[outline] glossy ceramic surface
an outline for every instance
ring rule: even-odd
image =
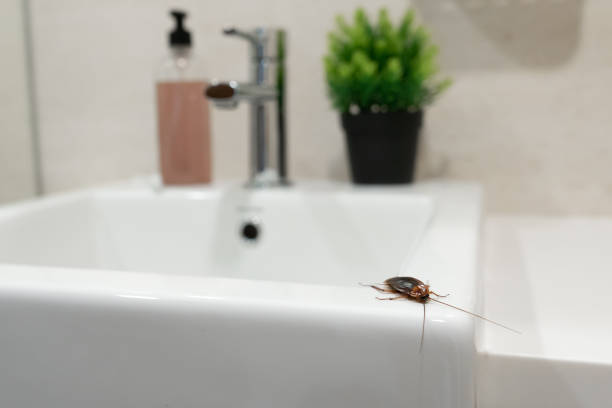
[[[609,406],[612,399],[612,332],[609,315],[612,308],[612,297],[608,294],[612,278],[612,252],[609,247],[612,240],[612,221],[608,218],[497,216],[487,220],[485,233],[484,270],[484,312],[490,317],[499,319],[523,332],[520,336],[485,325],[479,351],[479,406],[504,408],[553,406],[560,408]]]
[[[473,407],[474,401],[475,352],[473,319],[443,305],[428,304],[424,348],[419,352],[423,308],[415,302],[378,302],[374,290],[358,286],[358,282],[377,282],[398,274],[415,276],[450,294],[454,304],[475,309],[476,268],[480,206],[479,190],[472,185],[435,183],[408,188],[378,188],[356,189],[346,185],[295,187],[285,190],[250,190],[222,187],[158,190],[144,180],[127,184],[48,198],[0,208],[0,351],[3,368],[0,372],[0,406],[105,407],[113,406],[146,407],[373,407],[384,401],[385,407]],[[261,227],[257,241],[246,241],[241,232],[245,221]]]

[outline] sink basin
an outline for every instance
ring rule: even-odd
[[[424,343],[420,351],[423,306],[410,301],[382,302],[373,290],[359,286],[358,282],[378,282],[401,273],[430,282],[437,291],[450,293],[453,304],[476,311],[476,266],[481,193],[475,185],[456,183],[430,183],[407,188],[356,188],[345,185],[298,186],[286,189],[248,190],[233,186],[160,189],[143,179],[124,184],[62,195],[0,208],[0,360],[0,406],[21,407],[273,407],[373,407],[382,403],[387,407],[474,407],[475,350],[473,318],[441,305],[428,303]]]
[[[86,195],[63,197],[10,212],[0,219],[0,261],[21,264],[117,270],[175,275],[212,276],[353,286],[361,280],[383,279],[397,272],[404,259],[417,244],[433,214],[433,203],[429,197],[417,194],[394,194],[390,193],[305,191],[295,189],[251,191],[231,188],[226,190],[215,189],[196,191],[176,190],[100,191]],[[250,226],[257,229],[257,238],[248,240],[242,230]]]

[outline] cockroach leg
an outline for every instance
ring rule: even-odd
[[[360,285],[372,288],[382,293],[397,293],[391,289],[382,288],[378,286],[369,284],[364,284],[360,283]]]
[[[420,342],[419,351],[421,354],[423,347],[424,338],[425,332],[426,312],[426,310],[425,303],[422,303],[423,307],[423,317],[421,334],[421,338]]]
[[[373,288],[377,290],[382,293],[393,293],[391,294],[397,293],[394,290],[390,289],[383,288],[375,286],[370,286]]]
[[[383,298],[377,297],[378,300],[395,300],[404,298],[404,296],[395,296],[397,297]]]
[[[438,297],[442,297],[443,298],[449,296],[449,294],[443,295],[439,295],[439,294],[435,292],[430,290],[429,293],[433,294]]]

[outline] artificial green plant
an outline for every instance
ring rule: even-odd
[[[415,24],[412,9],[406,12],[397,26],[393,25],[385,8],[379,10],[377,23],[371,23],[365,11],[360,7],[355,13],[352,26],[340,15],[336,17],[337,28],[328,34],[329,50],[324,59],[328,91],[334,107],[343,113],[356,110],[364,112],[375,111],[389,112],[418,110],[433,101],[436,96],[450,85],[450,79],[437,79],[438,68],[437,59],[438,48],[431,43],[429,35],[423,27]]]

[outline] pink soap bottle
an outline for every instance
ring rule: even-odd
[[[207,183],[211,182],[211,143],[209,109],[208,102],[204,95],[207,84],[203,77],[201,63],[192,55],[192,44],[190,32],[185,29],[183,23],[186,16],[185,12],[175,10],[170,12],[176,21],[176,26],[169,36],[169,57],[164,60],[158,73],[156,85],[160,172],[164,185],[173,185]]]

